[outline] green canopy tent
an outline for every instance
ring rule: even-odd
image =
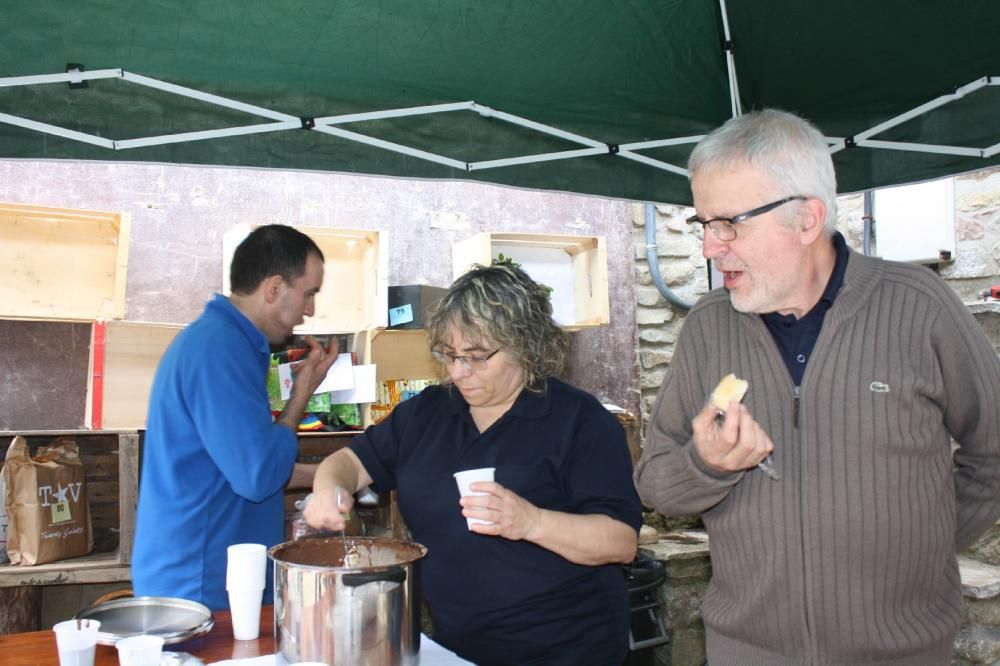
[[[209,1],[11,0],[0,7],[0,158],[116,160],[265,167],[476,181],[670,203],[691,201],[684,164],[697,138],[734,114],[765,107],[782,107],[812,119],[829,138],[843,193],[937,177],[1000,165],[1000,49],[996,44],[1000,5],[996,0],[903,0],[815,2],[788,0],[555,0]]]

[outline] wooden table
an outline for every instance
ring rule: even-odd
[[[231,620],[229,611],[218,611],[214,613],[215,625],[208,634],[186,642],[165,646],[164,651],[186,652],[198,657],[206,664],[227,659],[246,658],[274,654],[275,648],[273,629],[273,606],[265,606],[261,612],[259,639],[248,641],[237,641],[233,640]],[[0,661],[5,666],[59,666],[58,655],[54,633],[50,630],[0,636]],[[117,650],[112,646],[97,645],[94,666],[118,666]]]

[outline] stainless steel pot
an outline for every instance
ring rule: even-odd
[[[274,625],[277,649],[276,660],[278,666],[304,661],[323,662],[331,666],[397,666],[417,664],[420,639],[419,561],[428,551],[419,544],[388,538],[338,537],[306,538],[277,545],[268,550],[274,564]]]

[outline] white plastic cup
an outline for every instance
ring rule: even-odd
[[[119,666],[160,666],[161,657],[164,640],[161,636],[145,635],[136,635],[127,637],[116,642],[115,645],[118,652]]]
[[[98,633],[100,626],[100,622],[92,619],[73,620],[58,622],[53,628],[56,637],[58,654],[60,666],[93,666]]]
[[[227,572],[226,587],[227,591],[240,590],[264,590],[266,581],[266,547],[262,544],[255,544],[245,543],[232,545],[227,548]]]
[[[263,590],[241,589],[230,589],[228,592],[230,605],[232,626],[234,639],[240,641],[257,639],[259,635],[259,627],[262,602]]]
[[[454,474],[458,487],[461,496],[478,496],[486,494],[481,492],[474,492],[469,489],[472,483],[483,481],[494,481],[495,467],[489,467],[462,471]],[[472,525],[477,524],[492,524],[491,521],[475,518],[467,517],[467,527],[471,530]]]

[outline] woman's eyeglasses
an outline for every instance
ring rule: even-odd
[[[457,355],[439,350],[431,350],[432,356],[443,365],[450,366],[456,362],[460,363],[462,367],[468,370],[480,370],[486,368],[488,360],[499,352],[500,348],[497,349],[483,356],[473,355]]]

